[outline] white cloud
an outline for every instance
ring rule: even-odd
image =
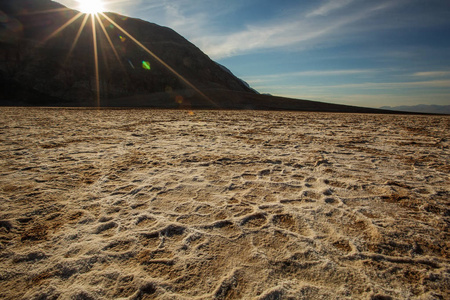
[[[329,102],[359,106],[366,106],[376,108],[384,106],[416,105],[421,104],[425,104],[448,105],[448,99],[450,99],[450,93],[445,94],[435,94],[426,96],[422,95],[407,95],[385,94],[379,94],[375,95],[365,94],[337,95],[333,94],[321,96],[313,95],[304,95],[304,99],[308,99]]]
[[[371,99],[375,106],[382,102],[386,105],[394,103],[397,105],[402,105],[402,101],[389,102],[388,98],[392,100],[411,99],[417,99],[417,104],[422,103],[448,104],[450,97],[450,80],[432,80],[428,81],[403,82],[363,83],[333,85],[306,85],[284,84],[268,84],[264,82],[254,84],[252,87],[262,93],[270,93],[276,95],[300,99],[305,99],[337,103],[344,103],[342,99],[345,99],[345,103],[350,104],[349,100],[353,99],[355,105],[363,105],[364,101]]]
[[[385,91],[381,89],[379,93],[374,94],[370,92],[366,92],[365,88],[359,89],[350,89],[343,88],[349,85],[342,85],[340,89],[335,86],[319,86],[297,85],[268,85],[266,86],[258,86],[257,89],[259,92],[297,99],[302,99],[351,105],[377,107],[389,105],[412,105],[428,103],[431,104],[448,105],[450,97],[450,92],[436,92],[430,93],[429,91],[417,92],[409,92],[396,93],[391,90]],[[400,87],[400,83],[396,86]]]
[[[450,71],[430,71],[426,72],[417,72],[413,74],[413,76],[424,77],[445,77],[450,76]]]
[[[356,30],[349,25],[361,20],[368,18],[381,10],[391,7],[390,2],[375,3],[377,4],[362,7],[355,11],[353,10],[349,13],[334,15],[326,19],[315,17],[308,18],[299,14],[296,10],[288,17],[276,18],[269,20],[262,24],[252,24],[248,25],[240,31],[224,35],[210,34],[203,29],[201,33],[197,33],[192,39],[195,44],[199,46],[202,50],[213,58],[217,59],[269,49],[291,48],[303,45],[311,46],[326,41],[331,38],[339,40],[344,40],[352,37],[348,32]],[[340,2],[342,6],[344,2]]]
[[[315,9],[311,12],[306,15],[306,17],[323,16],[327,16],[330,12],[343,8],[353,2],[355,0],[329,0],[321,6]]]
[[[403,105],[407,101],[415,99],[415,104],[425,103],[448,104],[450,97],[450,80],[431,80],[427,81],[399,82],[387,82],[377,83],[373,82],[333,85],[325,85],[327,84],[314,85],[280,84],[263,81],[252,83],[252,87],[262,93],[269,93],[281,96],[294,98],[357,105],[366,105],[371,102],[374,107],[385,105]]]
[[[309,25],[297,20],[292,20],[276,24],[264,25],[260,26],[250,25],[244,30],[224,36],[202,36],[194,38],[194,42],[209,55],[216,59],[242,54],[263,49],[278,48],[296,44],[316,38],[325,34],[335,28],[334,26],[323,26],[318,28],[314,28]]]
[[[333,76],[342,76],[360,74],[368,74],[378,72],[377,70],[371,69],[348,69],[344,70],[314,70],[306,71],[292,72],[273,74],[268,75],[248,76],[243,78],[249,83],[256,83],[269,82],[274,80],[290,78],[299,77],[310,77]]]
[[[358,83],[338,84],[330,85],[323,84],[319,85],[294,85],[290,84],[282,85],[272,85],[268,84],[256,86],[257,85],[253,86],[257,89],[265,88],[288,89],[299,89],[317,90],[317,91],[326,89],[331,90],[332,89],[336,91],[341,89],[350,90],[387,90],[404,89],[423,88],[421,89],[429,88],[433,88],[450,89],[450,80],[430,80],[428,81],[398,82],[382,82],[378,83],[374,82]],[[259,81],[262,83],[263,81]]]
[[[381,89],[385,90],[390,89],[416,88],[439,88],[450,89],[450,80],[431,80],[427,81],[423,81],[403,82],[393,82],[371,83],[365,83],[347,84],[327,86],[329,88],[343,88],[366,89]]]

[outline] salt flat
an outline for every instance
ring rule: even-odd
[[[94,110],[37,108],[0,108],[0,299],[373,299],[450,299],[450,176],[450,117],[235,111]]]

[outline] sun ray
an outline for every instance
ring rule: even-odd
[[[41,40],[41,44],[45,44],[46,42],[54,37],[59,33],[62,31],[78,19],[82,14],[81,12],[80,12],[61,26],[46,38],[42,41]]]
[[[100,12],[100,14],[112,24],[115,26],[127,36],[140,47],[171,72],[186,84],[209,102],[215,106],[218,107],[218,105],[207,96],[190,82],[180,74],[161,59],[155,54],[147,48],[140,42],[130,34],[124,29],[116,23],[110,18],[105,14]]]
[[[97,14],[95,14],[95,15],[102,30],[107,39],[109,44],[115,55],[119,63],[124,70],[124,67],[120,59],[120,57],[115,48],[109,35],[106,30],[106,29],[100,19],[99,15]]]
[[[218,105],[194,85],[151,51],[124,29],[105,14],[101,12],[97,13],[84,14],[85,16],[75,38],[67,57],[69,58],[75,47],[80,37],[90,15],[91,16],[94,59],[95,69],[95,83],[96,103],[99,108],[101,104],[100,91],[100,76],[99,67],[98,44],[97,37],[96,18],[109,43],[115,55],[122,67],[124,67],[120,60],[120,57],[115,48],[98,14],[100,14],[107,20],[146,52],[157,61],[166,68],[188,86],[194,90],[199,95],[218,108]],[[73,17],[43,40],[40,44],[43,44],[57,35],[78,19],[83,13],[79,12]]]
[[[67,56],[68,59],[71,55],[78,41],[85,26],[89,17],[89,16],[87,13],[84,17],[83,21],[76,36]]]
[[[93,43],[94,52],[95,70],[96,90],[96,96],[97,106],[99,109],[100,105],[100,88],[99,69],[98,51],[97,44],[96,27],[94,14],[91,14],[92,22]]]

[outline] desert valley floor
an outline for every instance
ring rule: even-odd
[[[107,110],[32,108],[0,108],[0,299],[450,299],[450,116],[424,116],[235,111]]]

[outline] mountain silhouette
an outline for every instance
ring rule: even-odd
[[[225,67],[213,61],[194,45],[170,28],[113,13],[100,14],[96,17],[79,13],[51,0],[0,0],[0,105],[82,106],[121,107],[198,108],[215,109],[267,109],[344,112],[387,112],[381,110],[285,98],[259,94]]]

